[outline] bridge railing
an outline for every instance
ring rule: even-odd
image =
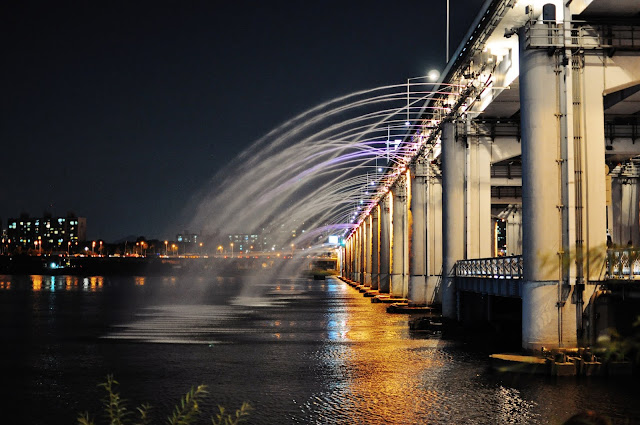
[[[640,248],[614,248],[612,249],[607,249],[606,279],[627,280],[633,280],[640,279]]]
[[[523,273],[523,264],[522,255],[510,256],[478,259],[460,260],[456,263],[455,270],[455,275],[459,277],[487,278],[502,279],[522,279]],[[640,248],[615,248],[611,249],[607,249],[607,259],[606,264],[605,279],[622,280],[640,280]]]
[[[488,278],[501,279],[521,279],[523,272],[523,264],[522,255],[510,256],[478,259],[461,260],[456,263],[455,270],[456,276],[463,277]]]
[[[640,26],[634,25],[618,25],[590,24],[580,21],[565,22],[564,24],[540,23],[530,20],[525,26],[526,46],[532,48],[543,48],[564,47],[578,49],[604,49],[627,50],[631,51],[640,50]]]

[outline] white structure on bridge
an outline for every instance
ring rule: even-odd
[[[416,153],[397,162],[389,174],[393,183],[380,194],[378,205],[358,216],[357,227],[347,239],[343,265],[344,277],[417,304],[441,303],[444,318],[460,319],[460,293],[455,275],[456,263],[465,260],[497,257],[500,247],[496,237],[496,222],[505,222],[507,256],[521,254],[522,271],[515,294],[522,299],[522,348],[576,347],[592,328],[584,318],[599,282],[604,279],[603,264],[608,233],[613,244],[640,243],[638,224],[638,191],[640,142],[637,146],[640,114],[640,3],[636,0],[488,0],[441,78],[440,89],[419,104],[408,102],[407,109],[421,106],[420,121],[412,124],[411,136],[402,141]]]

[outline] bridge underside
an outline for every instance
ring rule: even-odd
[[[464,277],[456,279],[456,286],[458,291],[461,291],[494,296],[513,298],[522,298],[521,283],[519,280],[515,280],[495,278],[480,278]]]

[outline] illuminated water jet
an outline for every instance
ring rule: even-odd
[[[431,83],[412,83],[408,85],[391,85],[357,92],[337,98],[309,110],[286,122],[250,146],[231,163],[215,175],[209,187],[215,187],[214,192],[207,188],[199,194],[190,228],[202,229],[202,235],[259,234],[267,238],[268,246],[262,248],[282,252],[293,251],[292,244],[305,247],[304,255],[294,255],[291,261],[284,262],[257,278],[247,278],[244,291],[239,299],[259,303],[255,297],[262,297],[259,282],[278,276],[294,276],[306,262],[306,256],[335,249],[326,243],[329,235],[346,236],[378,200],[422,147],[427,134],[440,117],[441,109],[427,107],[427,100],[436,93],[451,95],[457,87],[445,86],[434,91]]]

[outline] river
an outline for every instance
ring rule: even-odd
[[[386,424],[560,424],[579,410],[592,409],[621,424],[640,423],[639,385],[631,379],[565,378],[495,374],[488,369],[487,355],[463,344],[434,336],[410,334],[407,315],[388,315],[383,304],[373,304],[350,286],[332,278],[325,281],[286,279],[259,283],[264,297],[239,304],[235,302],[241,286],[238,278],[185,275],[177,277],[134,277],[0,276],[0,350],[2,423],[21,424],[74,423],[79,413],[87,410],[99,420],[102,391],[97,385],[110,373],[120,382],[119,391],[132,408],[144,402],[151,403],[156,420],[163,423],[177,400],[193,385],[206,384],[210,393],[203,407],[211,413],[217,404],[234,410],[247,400],[253,407],[250,424],[318,424],[337,423]]]

